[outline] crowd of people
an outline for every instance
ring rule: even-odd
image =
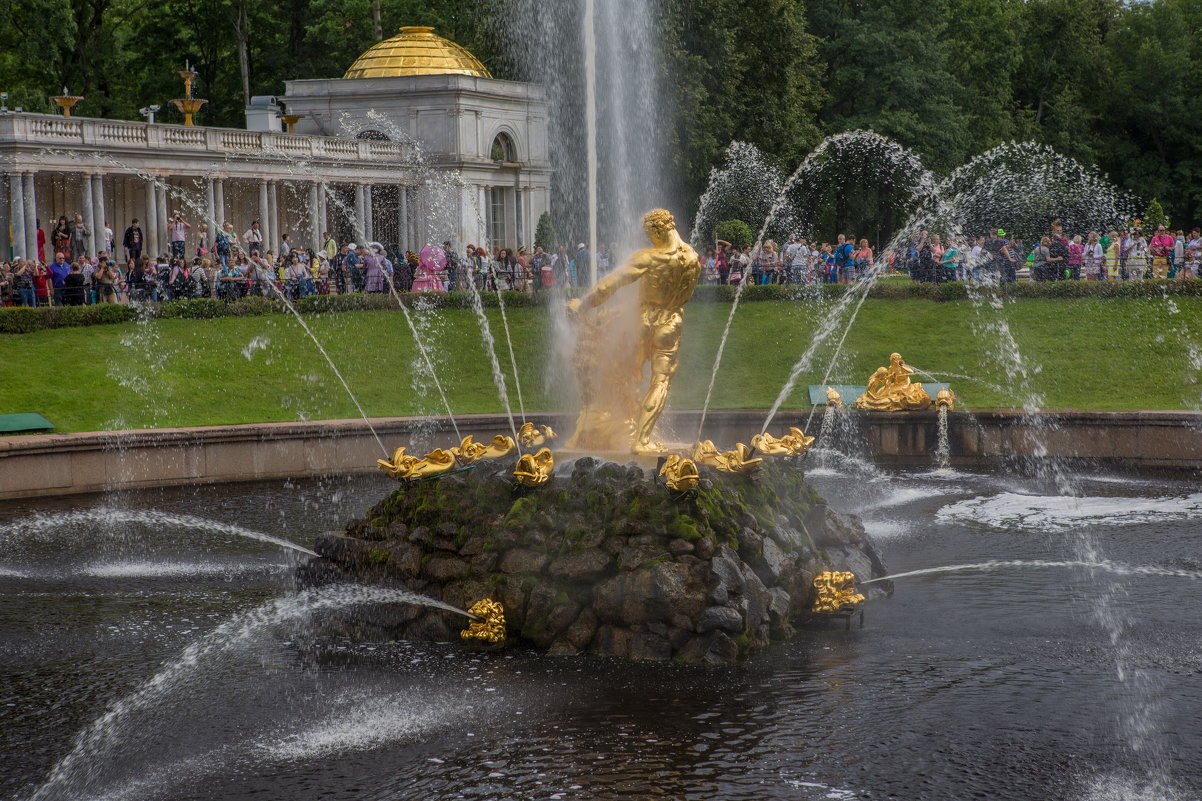
[[[468,289],[533,292],[588,283],[594,256],[582,242],[571,252],[562,244],[551,251],[468,246],[459,254],[449,242],[403,253],[388,250],[379,243],[339,243],[326,232],[318,249],[298,247],[286,233],[275,248],[266,241],[259,222],[254,220],[240,238],[228,221],[212,236],[206,224],[192,225],[178,212],[165,221],[169,237],[168,253],[145,255],[145,237],[137,218],[125,230],[118,259],[112,230],[105,224],[99,254],[88,254],[91,233],[80,215],[58,217],[48,238],[38,224],[37,257],[0,262],[0,304],[29,306],[104,304],[203,298],[234,300],[248,295],[281,296],[296,299],[312,295]],[[1202,257],[1202,227],[1188,233],[1158,224],[1149,237],[1138,220],[1130,227],[1068,236],[1054,220],[1047,235],[1029,244],[1000,228],[966,242],[921,230],[904,246],[884,253],[885,270],[903,273],[918,282],[981,281],[1015,282],[1025,272],[1033,281],[1076,280],[1136,280],[1148,278],[1197,278]],[[781,284],[852,283],[866,275],[876,261],[868,239],[841,234],[831,243],[793,235],[783,247],[768,239],[757,252],[750,243],[739,247],[720,239],[701,256],[704,284]],[[616,246],[602,244],[595,255],[598,276],[617,266]]]
[[[539,246],[532,250],[467,246],[461,255],[447,242],[404,253],[390,251],[378,242],[341,244],[327,232],[318,249],[295,246],[286,232],[274,249],[265,239],[259,222],[254,220],[240,238],[228,221],[213,235],[204,222],[194,227],[178,212],[165,221],[169,237],[168,253],[146,254],[146,240],[139,219],[133,219],[121,238],[119,258],[113,235],[106,221],[100,253],[88,253],[91,233],[79,214],[71,221],[61,216],[47,237],[38,221],[37,257],[0,261],[0,306],[84,305],[206,298],[233,300],[249,295],[280,296],[295,299],[317,294],[382,293],[393,291],[449,291],[457,289],[540,291],[556,286],[575,286],[588,277],[593,257],[583,243],[570,255],[562,244],[549,253]],[[611,266],[611,246],[599,247],[596,264],[603,273]]]
[[[1016,282],[1025,270],[1031,281],[1086,280],[1197,279],[1202,258],[1202,228],[1195,228],[1188,234],[1158,224],[1149,236],[1137,219],[1132,226],[1068,236],[1058,220],[1052,222],[1048,234],[1028,244],[1001,228],[965,241],[920,231],[903,247],[886,251],[883,264],[887,272],[900,272],[919,282],[982,281]],[[782,249],[770,239],[756,253],[750,244],[740,248],[720,239],[703,256],[704,280],[717,284],[735,284],[743,281],[753,284],[853,283],[865,275],[874,265],[874,252],[867,239],[841,234],[833,241],[812,242],[794,235]]]

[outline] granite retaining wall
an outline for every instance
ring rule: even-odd
[[[372,472],[383,451],[361,419],[111,432],[0,437],[0,500],[84,493],[143,487]],[[953,466],[1002,467],[1025,470],[1048,458],[1107,469],[1194,472],[1202,470],[1202,412],[1158,411],[1051,411],[1028,415],[1008,409],[950,412],[948,430]],[[851,411],[852,442],[846,444],[881,464],[931,465],[938,434],[938,412],[866,413]],[[447,422],[413,418],[378,418],[371,421],[387,450],[405,444],[416,450],[454,443],[454,434]],[[747,441],[762,426],[764,411],[714,411],[706,418],[705,437],[724,447]],[[485,438],[511,430],[505,415],[467,415],[456,418],[461,434]],[[692,411],[671,413],[664,418],[670,437],[684,443],[694,439],[700,415]],[[789,426],[800,426],[817,436],[825,410],[819,408],[806,426],[809,411],[780,413],[770,429],[778,434]],[[531,419],[565,433],[571,422],[561,415],[535,415]]]

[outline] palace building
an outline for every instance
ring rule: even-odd
[[[167,217],[178,210],[192,225],[192,237],[202,220],[216,226],[229,220],[239,237],[257,219],[273,249],[287,232],[296,247],[318,247],[322,231],[332,232],[340,241],[372,241],[411,250],[450,239],[457,250],[465,244],[530,245],[539,215],[549,210],[551,169],[548,159],[547,114],[543,91],[537,85],[495,79],[469,51],[423,27],[406,27],[362,53],[342,78],[288,81],[282,97],[255,97],[247,110],[247,130],[9,112],[0,113],[0,253],[36,256],[37,219],[48,236],[57,216],[81,213],[93,236],[92,254],[102,250],[105,221],[113,231],[119,255],[123,231],[133,218],[141,220],[150,255],[167,252]]]

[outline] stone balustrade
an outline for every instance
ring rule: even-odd
[[[221,157],[254,155],[258,157],[271,153],[317,160],[334,160],[343,162],[411,164],[414,156],[413,144],[282,133],[106,120],[83,118],[65,118],[51,115],[6,113],[0,116],[0,145],[53,149],[82,147],[121,151],[166,151]]]

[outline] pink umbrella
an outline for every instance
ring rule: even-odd
[[[440,247],[430,245],[426,245],[420,252],[419,256],[422,263],[428,269],[432,269],[440,272],[445,270],[447,261],[445,251]]]

